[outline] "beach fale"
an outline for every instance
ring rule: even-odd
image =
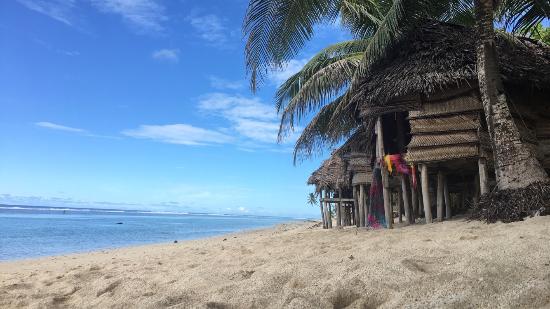
[[[388,55],[373,65],[354,94],[353,99],[357,105],[356,117],[360,118],[363,124],[307,181],[323,194],[321,201],[326,209],[335,204],[337,226],[352,224],[342,219],[352,212],[356,226],[365,226],[366,216],[362,211],[368,212],[365,191],[373,179],[372,168],[381,167],[383,199],[386,225],[391,229],[396,206],[400,222],[403,214],[407,223],[411,223],[422,214],[426,222],[432,222],[432,214],[440,221],[467,208],[483,194],[488,193],[495,185],[492,148],[477,81],[475,31],[471,28],[437,22],[429,22],[422,27],[404,36]],[[513,119],[509,119],[519,129],[521,142],[537,154],[537,158],[546,170],[550,170],[550,48],[535,40],[498,34],[497,41],[502,78],[511,104],[510,109]],[[328,208],[324,213],[325,227],[331,227]]]

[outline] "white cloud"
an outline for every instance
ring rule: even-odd
[[[236,81],[227,80],[216,76],[209,76],[210,84],[213,88],[219,89],[222,90],[226,89],[233,90],[238,90],[244,88],[245,84],[244,81],[240,80]]]
[[[45,0],[18,0],[19,4],[20,3],[29,9],[38,12],[65,24],[69,25],[73,25],[73,16],[72,11],[75,5],[76,0],[51,0],[49,1]]]
[[[155,0],[91,0],[93,5],[102,12],[120,15],[124,21],[140,32],[160,32],[164,30],[162,23],[168,19],[165,13],[165,8]]]
[[[223,20],[217,16],[213,14],[207,14],[209,15],[195,16],[197,15],[188,16],[187,19],[190,24],[194,29],[197,32],[198,36],[210,44],[217,46],[222,46],[226,44],[231,33],[224,24]]]
[[[123,20],[127,24],[140,33],[158,33],[164,30],[162,23],[168,19],[165,13],[165,8],[156,0],[87,0],[94,8],[103,13],[119,15]],[[18,0],[19,3],[32,10],[50,17],[67,25],[74,26],[78,21],[75,12],[77,9],[77,0]]]
[[[38,122],[34,124],[40,127],[41,127],[50,129],[63,131],[77,133],[86,133],[87,131],[83,129],[66,126],[53,123],[49,122]]]
[[[223,144],[233,142],[233,137],[217,131],[201,128],[186,124],[170,124],[168,125],[141,125],[136,129],[124,130],[121,134],[136,138],[150,139],[172,144],[193,145]]]
[[[269,77],[273,84],[278,86],[285,82],[289,78],[296,73],[300,71],[303,67],[310,59],[290,59],[281,69],[270,72]]]
[[[162,61],[179,62],[179,49],[159,49],[161,50],[157,50],[152,53],[152,58],[158,60]]]

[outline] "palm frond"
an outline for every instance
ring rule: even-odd
[[[497,9],[497,18],[502,22],[503,22],[506,28],[521,34],[526,34],[528,33],[544,20],[550,19],[550,0],[502,0],[499,7]]]
[[[339,14],[339,1],[331,0],[250,0],[243,25],[243,31],[247,39],[245,50],[247,72],[250,74],[252,91],[255,91],[258,84],[272,67],[279,67],[286,61],[293,57],[313,35],[315,25],[323,21],[334,21]]]

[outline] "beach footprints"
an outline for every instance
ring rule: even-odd
[[[401,260],[401,263],[404,267],[413,272],[428,273],[428,268],[427,264],[419,260],[411,259],[405,259]]]
[[[102,295],[106,293],[110,293],[114,291],[122,282],[122,280],[117,280],[113,282],[112,282],[105,287],[101,289],[96,293],[96,297],[100,297]]]

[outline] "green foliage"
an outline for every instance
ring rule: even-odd
[[[540,22],[537,26],[530,30],[529,35],[532,38],[541,41],[546,44],[550,46],[550,27],[544,27]]]
[[[311,113],[317,113],[305,127],[295,145],[294,158],[311,156],[314,152],[334,145],[353,133],[360,123],[356,118],[357,108],[350,103],[358,81],[368,73],[372,65],[385,56],[387,52],[403,35],[428,19],[432,19],[469,26],[474,25],[474,0],[250,0],[243,27],[247,42],[245,50],[246,64],[253,92],[270,70],[279,68],[295,56],[304,45],[314,34],[314,26],[323,22],[334,22],[339,18],[343,26],[354,35],[355,40],[339,43],[328,47],[318,53],[297,73],[280,86],[276,94],[276,107],[281,116],[279,140],[284,139],[297,123]],[[509,29],[548,42],[548,28],[539,27],[541,21],[550,16],[550,0],[500,0],[494,17]]]
[[[317,195],[314,193],[309,193],[308,198],[308,204],[310,204],[312,206],[316,206],[317,202]]]

